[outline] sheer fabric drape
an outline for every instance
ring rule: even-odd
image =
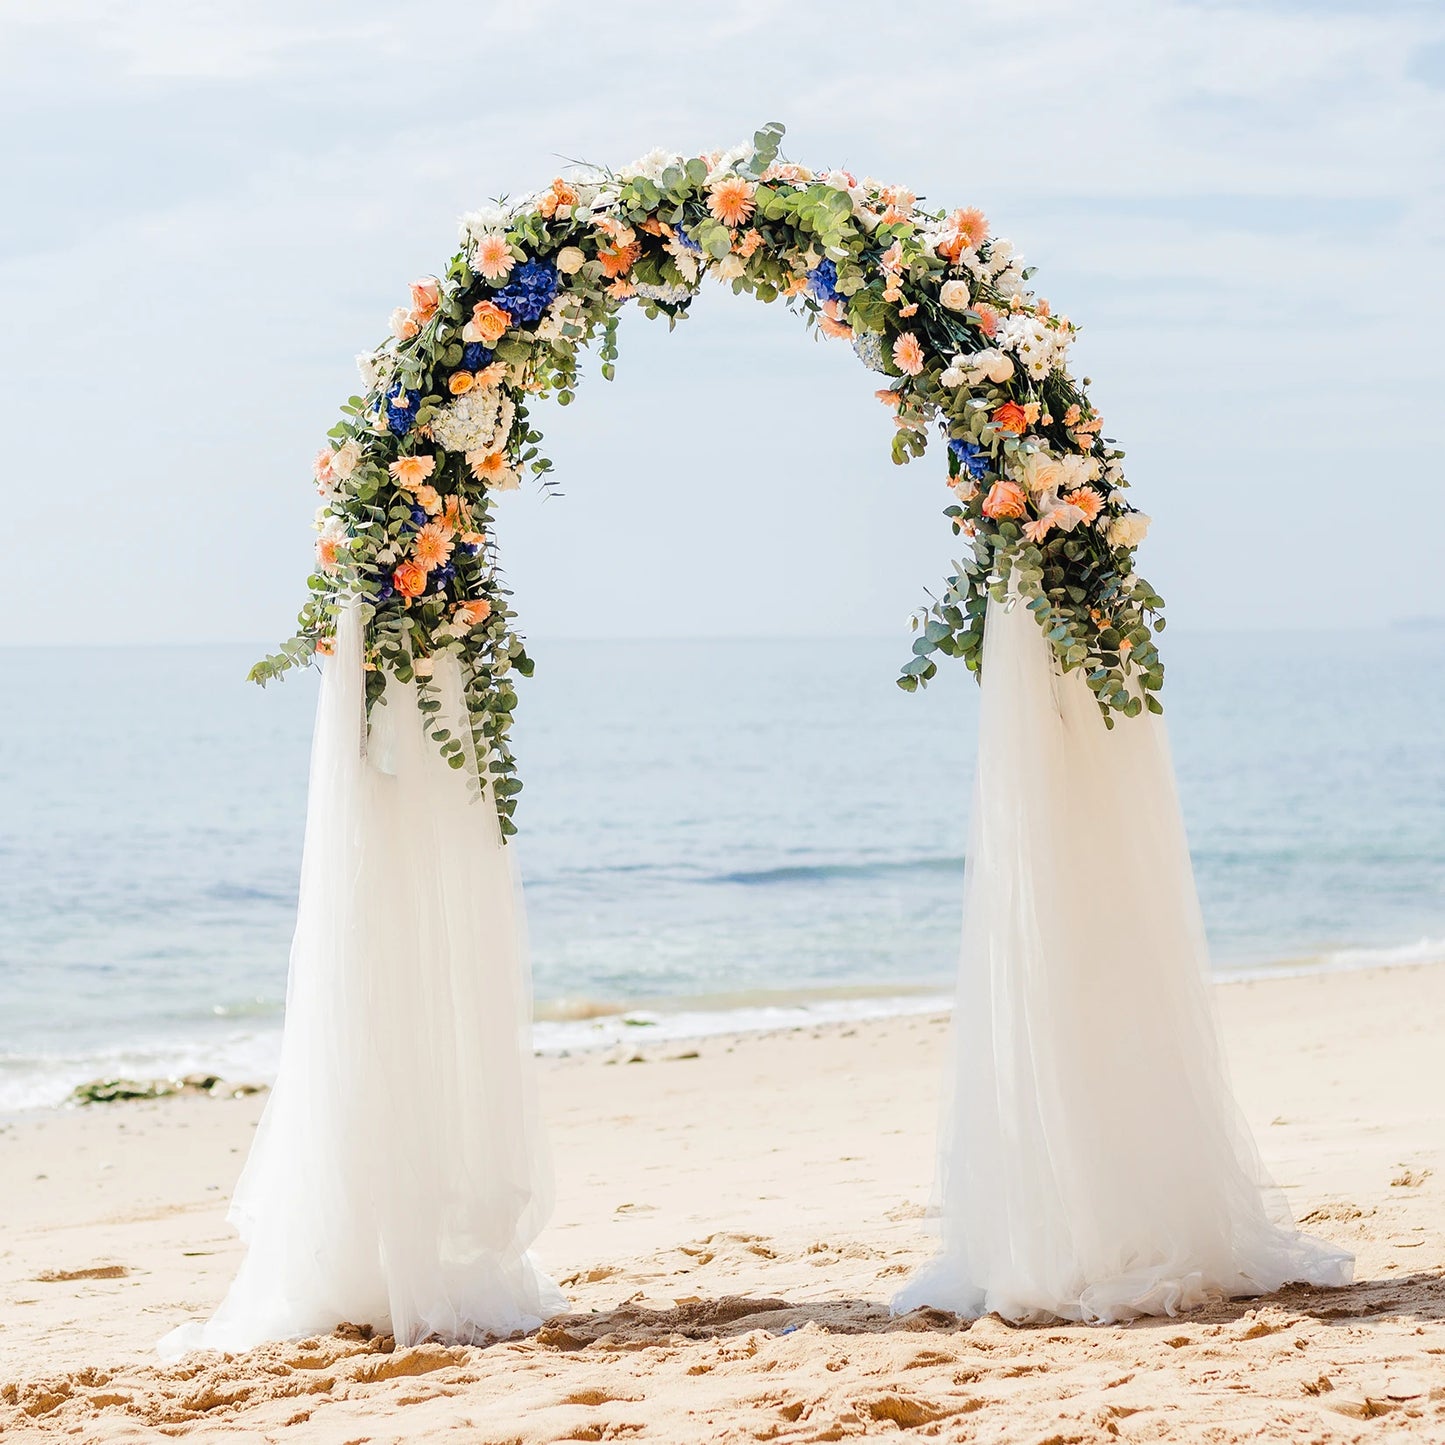
[[[391,681],[366,742],[360,618],[348,608],[322,681],[313,749],[304,854],[280,1070],[229,1212],[249,1248],[224,1303],[207,1323],[182,1326],[160,1343],[164,1356],[202,1347],[238,1351],[265,1340],[325,1331],[345,1321],[371,1325],[408,1344],[431,1335],[466,1342],[534,1327],[565,1302],[527,1253],[550,1208],[550,1171],[534,1090],[529,971],[518,882],[489,801],[471,802],[463,778],[445,765],[424,733],[414,688]],[[444,717],[460,726],[460,674],[450,659],[437,667]]]
[[[1299,1232],[1263,1168],[1229,1086],[1208,988],[1206,946],[1163,721],[1147,713],[1106,730],[1081,673],[1058,674],[1046,640],[1025,605],[991,602],[985,642],[980,735],[949,1086],[940,1138],[940,1254],[897,1296],[896,1310],[928,1304],[972,1315],[1106,1321],[1185,1310],[1211,1299],[1269,1292],[1292,1280],[1342,1286],[1352,1279],[1352,1256]]]

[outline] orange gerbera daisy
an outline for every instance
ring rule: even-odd
[[[985,336],[990,338],[994,337],[997,331],[1000,318],[999,312],[989,304],[982,302],[975,302],[972,309],[978,318],[978,326]]]
[[[715,218],[730,227],[736,228],[748,221],[755,209],[754,197],[756,189],[755,184],[735,176],[718,181],[710,190],[708,203],[709,209]]]
[[[875,396],[885,405],[895,410],[899,408],[903,399],[900,392],[886,388],[875,391]]]
[[[438,523],[430,523],[419,531],[414,543],[414,560],[429,571],[445,564],[452,552],[453,544],[446,530]]]
[[[921,345],[913,333],[903,333],[895,342],[892,351],[893,361],[905,375],[916,376],[922,372],[924,365],[924,356]]]
[[[630,270],[641,254],[641,244],[635,241],[623,246],[608,246],[599,248],[597,256],[605,276],[615,278],[623,276]]]
[[[436,465],[434,456],[428,455],[403,456],[390,464],[388,470],[399,486],[408,488],[418,486],[433,474]]]
[[[490,603],[484,599],[476,599],[459,604],[455,610],[455,614],[459,620],[474,626],[483,622],[491,615],[492,607]]]
[[[1066,501],[1084,513],[1085,521],[1091,523],[1096,519],[1103,507],[1103,498],[1091,487],[1085,486],[1067,494]]]
[[[608,294],[616,299],[626,299],[635,295],[637,289],[635,284],[624,277],[619,277],[606,288]]]
[[[1022,530],[1025,536],[1029,541],[1037,543],[1042,541],[1055,524],[1054,515],[1051,511],[1043,517],[1024,523]]]

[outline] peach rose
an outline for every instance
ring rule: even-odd
[[[333,464],[333,452],[327,448],[318,452],[313,462],[313,474],[316,481],[323,484],[328,484],[336,480]]]
[[[409,287],[412,303],[412,317],[418,322],[424,322],[434,315],[439,304],[440,288],[438,280],[434,277],[426,277],[412,282]]]
[[[1014,402],[1006,402],[992,413],[992,420],[1001,430],[1020,435],[1027,429],[1027,417],[1024,409]]]
[[[482,300],[474,306],[471,320],[464,329],[463,336],[466,341],[478,341],[490,346],[501,339],[511,325],[511,316],[507,311],[488,300]]]
[[[423,594],[427,584],[427,570],[416,562],[408,561],[399,565],[393,572],[392,584],[396,592],[405,598],[414,598]]]
[[[1013,482],[1000,480],[996,482],[983,502],[982,508],[983,514],[994,519],[1007,518],[1017,518],[1026,514],[1027,506],[1024,492]]]
[[[460,395],[472,389],[475,382],[474,376],[471,372],[460,371],[452,373],[447,382],[449,392],[453,395]]]
[[[393,309],[389,319],[389,327],[394,337],[401,342],[416,336],[420,328],[410,312],[404,306]]]

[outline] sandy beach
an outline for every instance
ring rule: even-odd
[[[214,1308],[239,1258],[223,1212],[265,1097],[172,1099],[21,1116],[0,1127],[5,1204],[0,1278],[0,1435],[110,1441],[186,1438],[323,1442],[640,1440],[805,1442],[900,1434],[925,1439],[1028,1442],[1445,1439],[1445,965],[1229,983],[1217,990],[1238,1092],[1268,1164],[1307,1227],[1358,1252],[1357,1285],[1336,1294],[1303,1290],[1126,1327],[1014,1326],[926,1312],[890,1319],[888,1297],[931,1247],[926,1217],[946,1021],[924,1016],[650,1047],[542,1061],[544,1101],[556,1158],[557,1208],[537,1252],[570,1293],[574,1310],[531,1337],[482,1348],[405,1348],[352,1331],[228,1358],[200,1355],[163,1369],[150,1352],[165,1330]]]

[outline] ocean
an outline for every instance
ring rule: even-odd
[[[534,645],[538,676],[523,685],[516,740],[526,783],[518,818],[538,1008],[537,1046],[555,1051],[616,1041],[938,1007],[954,970],[977,721],[976,687],[960,663],[914,697],[892,683],[908,638],[855,640],[558,641]],[[257,649],[230,646],[0,651],[8,698],[0,728],[0,1113],[61,1102],[76,1083],[111,1074],[150,1077],[208,1069],[232,1078],[265,1077],[276,1057],[301,844],[314,674],[262,691],[243,681]],[[1216,972],[1353,967],[1445,957],[1445,638],[1433,629],[1168,635],[1165,702]]]

